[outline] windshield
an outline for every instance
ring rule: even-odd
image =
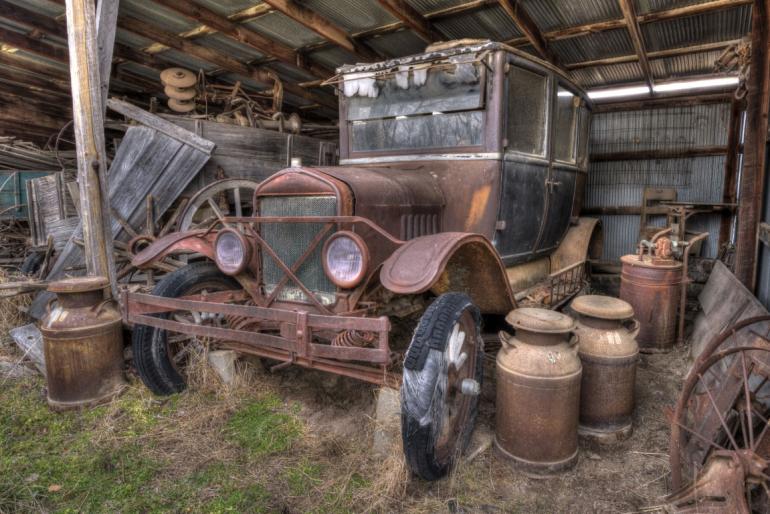
[[[484,67],[478,62],[469,62],[465,61],[400,67],[394,72],[384,77],[373,77],[369,74],[349,74],[344,77],[343,91],[347,105],[347,119],[351,152],[389,151],[478,146],[483,143],[484,101]]]

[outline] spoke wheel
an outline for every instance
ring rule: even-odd
[[[703,501],[696,485],[705,483],[704,476],[714,472],[715,459],[729,459],[740,464],[743,489],[738,496],[744,497],[748,512],[766,512],[766,500],[770,485],[770,396],[770,342],[759,338],[757,344],[719,350],[700,362],[688,375],[674,414],[670,444],[671,484],[676,496],[682,496],[679,491],[688,491],[690,501]],[[713,502],[725,500],[714,497]],[[736,493],[725,491],[725,496]]]
[[[179,231],[185,231],[200,228],[206,228],[218,220],[229,217],[253,216],[253,196],[259,182],[247,179],[224,179],[212,183],[202,189],[191,198],[179,220]]]
[[[166,395],[181,391],[186,387],[189,365],[195,356],[204,352],[209,342],[204,339],[173,333],[143,325],[135,325],[132,342],[135,366],[143,382],[156,394]],[[165,276],[157,285],[153,291],[153,295],[174,298],[198,294],[238,289],[239,285],[235,280],[222,274],[212,262],[200,262],[191,264]],[[208,313],[180,311],[158,315],[178,322],[212,326],[221,326],[224,322],[221,316]]]
[[[475,422],[483,371],[483,345],[480,335],[480,313],[465,294],[448,293],[435,300],[423,315],[416,329],[405,358],[401,394],[403,446],[407,462],[413,473],[426,480],[436,480],[446,475],[466,446]]]

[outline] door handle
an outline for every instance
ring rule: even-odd
[[[562,182],[549,179],[546,179],[545,184],[549,191],[549,193],[553,193],[554,189],[557,188],[562,185]]]

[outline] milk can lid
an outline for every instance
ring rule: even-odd
[[[50,283],[47,290],[54,293],[76,293],[92,291],[103,289],[109,286],[109,281],[106,277],[96,276],[90,276],[86,277],[76,277],[63,279]]]
[[[566,315],[552,310],[537,308],[520,308],[509,312],[505,319],[512,327],[527,331],[543,333],[567,333],[575,329],[575,323],[573,319]]]
[[[577,297],[572,303],[571,307],[574,311],[582,315],[609,320],[624,320],[634,317],[634,312],[633,307],[628,303],[620,299],[608,296],[598,295],[586,295]]]

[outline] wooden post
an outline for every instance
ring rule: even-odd
[[[731,111],[728,129],[727,146],[728,151],[725,162],[723,194],[723,203],[736,203],[737,185],[738,163],[739,162],[740,130],[743,113],[743,101],[733,98],[731,104]],[[733,217],[734,214],[726,212],[722,215],[720,228],[719,243],[720,246],[730,242],[730,234]]]
[[[756,283],[756,265],[758,249],[758,231],[764,193],[765,163],[765,156],[768,127],[768,107],[770,103],[770,54],[768,50],[770,26],[770,0],[755,0],[753,3],[751,45],[752,50],[750,72],[748,82],[748,97],[744,152],[744,163],[740,186],[735,271],[736,276],[749,290],[753,291]]]
[[[113,295],[117,298],[114,263],[112,255],[113,247],[109,213],[104,127],[104,113],[101,87],[94,4],[92,0],[66,0],[66,12],[75,137],[76,141],[78,168],[78,184],[80,196],[80,212],[83,235],[86,268],[88,274],[109,277],[113,290]]]
[[[109,86],[117,22],[119,5],[119,0],[98,0],[96,15],[96,23],[99,63],[99,72],[102,103],[102,112],[106,112],[106,102],[108,95]]]

